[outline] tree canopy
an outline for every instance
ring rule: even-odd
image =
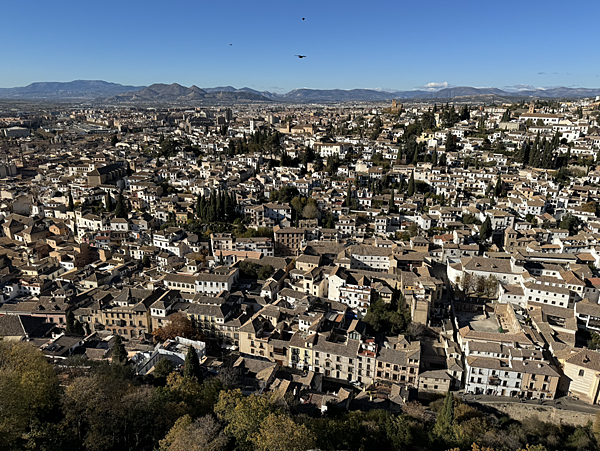
[[[156,342],[163,342],[170,339],[174,339],[178,336],[190,339],[199,339],[201,336],[188,317],[183,313],[175,313],[170,317],[170,321],[164,326],[157,329],[152,333]]]
[[[0,341],[0,449],[18,449],[27,438],[27,434],[35,422],[41,420],[53,407],[59,394],[57,377],[51,365],[47,363],[42,354],[31,344],[23,342]]]

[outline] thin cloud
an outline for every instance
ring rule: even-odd
[[[533,90],[537,88],[536,87],[532,85],[522,84],[517,84],[515,85],[511,85],[502,87],[506,90],[511,91]]]
[[[453,85],[451,85],[447,82],[431,82],[421,86],[418,86],[414,89],[421,90],[432,91],[436,91],[447,88],[453,87]]]
[[[544,75],[547,73],[543,72],[538,72],[538,75]]]

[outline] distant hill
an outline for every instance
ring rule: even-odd
[[[240,88],[235,88],[231,86],[224,86],[226,87],[203,88],[206,92],[210,93],[223,92],[231,92],[238,93],[243,92],[250,93],[258,95],[265,97],[269,99],[277,99],[282,97],[278,94],[267,91],[260,91],[250,88],[246,87]]]
[[[230,87],[224,88],[202,89],[195,86],[187,87],[175,83],[171,84],[154,84],[148,87],[138,91],[119,94],[105,100],[108,102],[123,103],[164,103],[173,102],[177,103],[211,101],[233,102],[246,101],[268,101],[271,100],[259,94],[235,89]]]
[[[91,99],[99,97],[106,97],[125,92],[137,91],[143,89],[143,87],[129,86],[98,80],[77,80],[69,82],[39,82],[33,83],[24,87],[6,88],[0,88],[0,98],[4,98],[41,99],[45,98],[54,99],[67,99],[84,98]]]
[[[522,91],[517,92],[519,95],[536,97],[559,98],[575,98],[594,97],[600,95],[600,89],[576,88],[557,87],[557,88]]]
[[[334,101],[377,101],[390,100],[394,98],[392,93],[381,91],[365,89],[341,90],[340,89],[330,90],[302,89],[296,89],[278,97],[283,100],[304,102],[305,101],[317,101],[321,102]]]
[[[282,94],[256,90],[248,87],[238,88],[230,86],[223,86],[208,88],[200,88],[196,86],[187,87],[177,84],[154,84],[148,87],[138,86],[128,86],[97,80],[77,80],[70,82],[45,82],[33,83],[24,87],[0,88],[0,99],[95,100],[111,103],[177,103],[196,102],[200,103],[263,102],[269,101],[307,103],[359,101],[363,102],[401,100],[456,100],[468,102],[485,101],[512,101],[533,98],[544,98],[567,99],[600,96],[600,89],[558,87],[549,89],[540,89],[513,91],[507,91],[495,88],[452,87],[435,91],[421,90],[399,91],[392,92],[370,89],[354,89],[348,90],[336,89],[326,90],[302,88]]]
[[[455,87],[451,88],[445,88],[441,90],[421,95],[421,98],[434,98],[443,99],[447,98],[450,99],[458,97],[485,95],[496,95],[501,96],[510,95],[509,93],[496,88],[483,88],[461,87]]]

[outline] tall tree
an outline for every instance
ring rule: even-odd
[[[448,391],[442,409],[438,413],[435,426],[433,431],[435,435],[447,442],[451,442],[454,435],[454,400],[452,392]]]
[[[518,163],[527,164],[529,163],[530,155],[530,142],[528,141],[524,141],[521,147],[517,153],[515,155],[515,159]]]
[[[489,216],[486,216],[486,218],[482,225],[480,230],[480,234],[481,242],[485,242],[486,241],[491,237],[492,233],[491,221]]]
[[[349,184],[348,187],[345,200],[344,202],[344,206],[349,207],[350,207],[351,200],[352,196],[352,185]]]
[[[196,204],[196,217],[198,220],[202,220],[203,199],[203,196],[201,195],[199,196],[198,196]]]
[[[416,186],[415,183],[414,174],[414,170],[412,173],[411,171],[411,176],[408,183],[407,194],[410,197],[414,195]]]
[[[201,381],[202,375],[199,359],[196,351],[193,346],[189,346],[184,365],[184,369],[183,376],[187,378],[196,378],[196,380]]]
[[[122,195],[123,194],[118,194],[117,199],[115,211],[115,216],[118,218],[128,219],[128,212],[125,201]]]
[[[68,210],[72,212],[74,211],[74,203],[71,191],[69,191],[68,198]]]
[[[128,359],[127,352],[123,343],[122,339],[120,335],[116,335],[112,350],[112,362],[114,363],[125,364]]]
[[[446,165],[447,167],[447,160],[446,153],[443,153],[439,160],[439,166],[445,167]]]
[[[456,143],[454,139],[454,135],[449,131],[446,135],[446,147],[445,145],[446,152],[452,152],[456,151],[457,148]]]
[[[73,332],[74,327],[75,323],[75,318],[74,314],[72,310],[71,310],[67,313],[66,320],[66,328],[67,332]]]
[[[494,190],[494,195],[496,198],[500,197],[500,196],[502,192],[502,181],[501,176],[498,176],[496,184]]]
[[[462,121],[471,119],[470,118],[470,108],[469,106],[465,104],[462,108],[460,114],[460,120]]]
[[[541,159],[541,167],[547,169],[551,168],[553,167],[554,157],[552,149],[552,146],[550,142],[545,141],[544,144],[544,148]]]
[[[47,363],[42,353],[29,343],[3,340],[0,343],[0,449],[5,450],[25,449],[24,440],[34,424],[38,422],[51,411],[57,400],[59,391],[58,379],[51,365]]]

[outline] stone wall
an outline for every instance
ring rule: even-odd
[[[489,405],[502,412],[514,419],[522,422],[537,416],[539,420],[556,424],[586,425],[590,421],[594,422],[596,415],[594,414],[561,409],[557,409],[551,406],[532,405],[523,403],[490,403]]]

